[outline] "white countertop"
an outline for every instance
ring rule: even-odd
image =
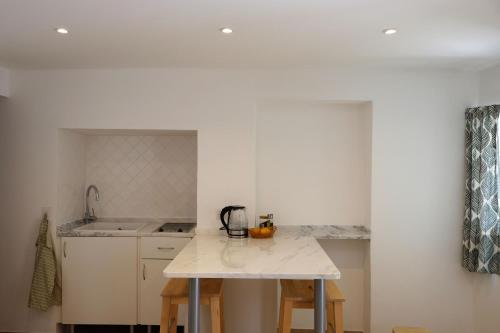
[[[192,218],[137,218],[118,217],[114,218],[101,218],[96,221],[89,224],[85,224],[83,220],[77,220],[57,226],[57,236],[60,237],[171,237],[190,238],[194,237],[196,229],[195,228],[189,232],[157,232],[157,229],[166,223],[177,223],[181,224],[186,223],[196,223],[196,219]],[[143,224],[139,229],[122,231],[116,230],[93,230],[91,226],[95,224],[121,224],[125,225],[130,224]],[[88,230],[82,230],[79,228],[85,225],[89,226]]]
[[[218,229],[203,230],[193,230],[189,233],[165,232],[155,232],[159,227],[165,223],[196,223],[196,219],[192,218],[102,218],[97,221],[104,223],[109,222],[113,223],[117,222],[122,223],[143,223],[145,226],[135,232],[130,231],[126,232],[107,231],[97,230],[86,230],[83,232],[78,228],[86,224],[81,220],[74,221],[57,226],[57,236],[62,237],[145,237],[151,236],[156,237],[185,237],[189,238],[194,237],[195,233],[201,233],[222,234]],[[277,236],[298,237],[304,237],[309,236],[318,239],[351,240],[370,240],[370,231],[367,227],[359,225],[278,225]]]
[[[253,279],[340,279],[340,272],[316,240],[312,237],[304,237],[276,236],[270,239],[233,239],[223,235],[216,235],[198,234],[188,244],[164,270],[164,276],[168,278],[230,278]]]
[[[278,229],[279,235],[284,235],[301,237],[302,236],[310,236],[319,239],[353,240],[370,240],[370,231],[367,227],[360,225],[280,225]]]

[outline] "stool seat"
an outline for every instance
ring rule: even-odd
[[[430,331],[428,329],[415,327],[396,327],[394,328],[393,329],[393,333],[430,333]]]
[[[295,308],[300,309],[314,309],[314,282],[310,280],[286,280],[280,280],[281,288],[280,313],[279,320],[279,326],[278,331],[281,333],[291,333],[292,310]],[[328,280],[325,283],[327,310],[327,320],[328,324],[327,328],[329,333],[344,333],[343,324],[343,304],[346,300],[334,281]]]
[[[314,302],[314,280],[284,280],[280,280],[283,296],[288,299],[301,302]],[[344,302],[345,299],[342,293],[335,283],[336,282],[329,280],[325,280],[326,300],[328,302]]]
[[[188,279],[180,278],[176,278],[174,279],[170,279],[165,286],[161,294],[164,297],[171,297],[176,299],[177,304],[188,304],[189,288],[189,283]],[[200,299],[221,296],[222,294],[223,279],[200,279]]]
[[[189,300],[189,279],[175,278],[168,280],[161,294],[163,300],[162,305],[162,310],[160,326],[160,333],[176,333],[177,329],[177,319],[178,305],[183,304],[188,304]],[[210,306],[211,320],[211,329],[212,333],[224,333],[223,308],[223,279],[200,279],[200,304]]]

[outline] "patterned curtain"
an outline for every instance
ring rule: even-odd
[[[465,213],[463,235],[463,265],[468,271],[475,272],[500,274],[500,230],[498,192],[499,186],[498,163],[498,121],[500,110],[500,105],[472,108],[466,110],[466,176]]]

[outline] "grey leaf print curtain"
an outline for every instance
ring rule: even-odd
[[[498,158],[498,119],[500,111],[500,105],[471,108],[466,111],[466,176],[465,211],[463,234],[463,265],[468,271],[475,272],[500,274],[500,242],[499,237],[500,229],[498,195],[499,183],[497,162]]]

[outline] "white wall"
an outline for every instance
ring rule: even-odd
[[[274,213],[276,224],[310,224],[363,225],[370,226],[371,129],[371,103],[322,103],[307,101],[259,101],[257,105],[257,174],[257,214]],[[342,272],[343,277],[339,284],[345,296],[349,301],[345,304],[345,329],[349,331],[363,331],[365,306],[366,291],[369,292],[369,283],[365,283],[365,275],[370,273],[364,269],[365,257],[369,255],[364,241],[321,241],[322,246]],[[312,310],[294,310],[292,327],[300,329],[313,328],[313,317]]]
[[[496,275],[470,273],[474,275],[474,301],[473,305],[475,316],[475,324],[476,332],[498,332],[498,309],[500,309],[500,276]],[[500,65],[480,72],[479,97],[479,105],[483,105],[500,104]]]
[[[479,104],[482,105],[500,104],[500,65],[486,69],[480,72],[479,81]]]
[[[470,301],[473,297],[472,277],[460,267],[461,226],[463,205],[463,108],[477,102],[477,82],[476,75],[450,72],[359,70],[236,71],[189,69],[133,69],[119,70],[16,71],[11,74],[12,99],[0,102],[0,126],[1,148],[0,185],[2,190],[0,236],[0,255],[2,266],[10,268],[0,284],[0,331],[54,331],[53,325],[39,325],[34,329],[28,321],[26,305],[34,258],[34,244],[41,207],[57,205],[57,128],[95,128],[198,129],[198,219],[201,227],[218,228],[217,211],[226,204],[236,202],[248,205],[250,213],[255,210],[256,101],[269,99],[334,101],[339,100],[373,101],[371,248],[371,289],[372,333],[386,333],[396,324],[422,325],[441,333],[467,333],[475,331]],[[228,301],[228,307],[246,312],[250,308],[263,310],[267,304],[266,287],[254,284],[251,295],[255,299],[238,305]],[[241,332],[271,332],[272,328],[253,329],[251,317],[241,327]]]
[[[10,94],[10,92],[9,71],[5,68],[0,67],[0,97],[8,97]]]
[[[360,104],[295,102],[260,102],[257,107],[257,207],[259,214],[274,213],[277,223],[300,225],[308,224],[364,225],[369,226],[370,214],[370,203],[371,114],[363,109]]]
[[[57,196],[57,216],[53,223],[60,224],[81,219],[84,213],[84,205],[86,177],[86,136],[69,130],[60,129],[58,135],[58,174],[57,181],[58,187]]]

